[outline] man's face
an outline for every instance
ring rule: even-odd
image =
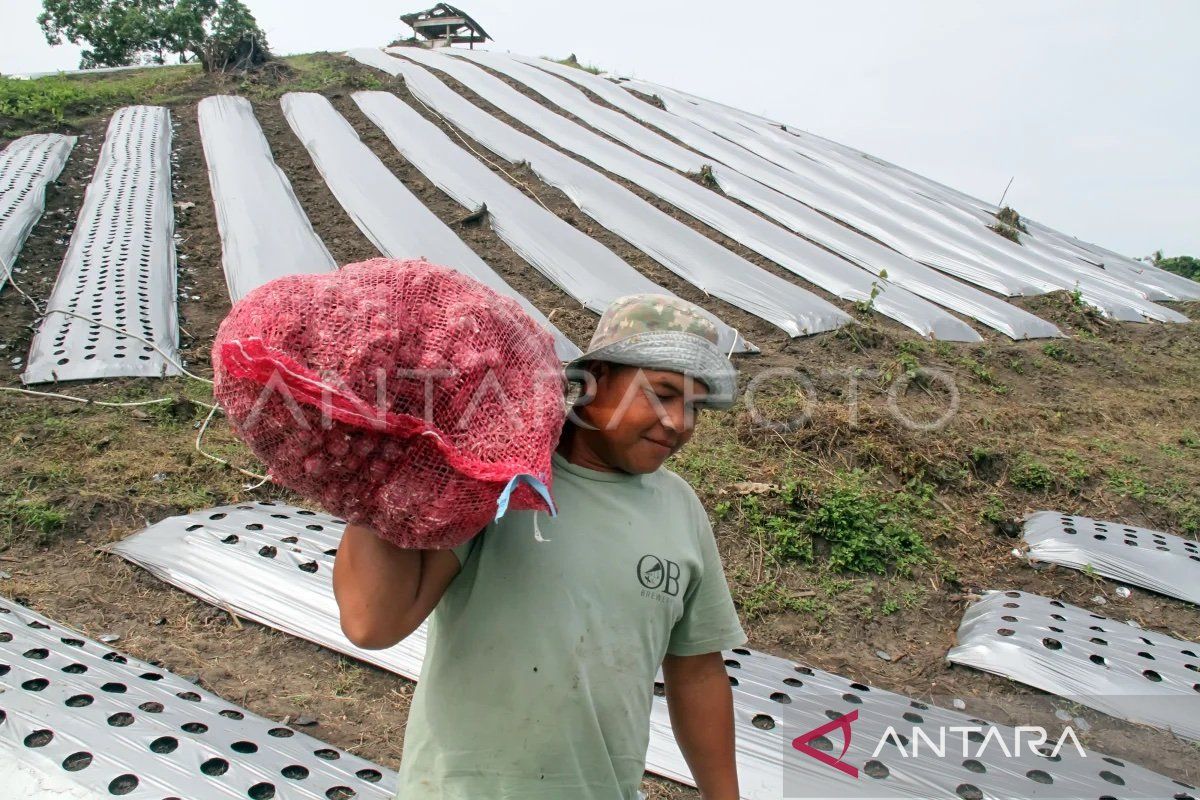
[[[695,404],[708,396],[704,384],[680,373],[597,362],[588,369],[596,379],[595,399],[575,412],[585,424],[578,427],[576,435],[585,437],[591,450],[613,468],[632,474],[650,473],[661,467],[665,460],[681,448],[693,435],[697,412]]]

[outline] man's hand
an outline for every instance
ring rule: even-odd
[[[408,550],[399,548],[383,540],[371,528],[349,523],[340,543],[334,569],[333,586],[343,632],[352,643],[364,649],[383,649],[393,645],[414,631],[435,607],[460,568],[457,558],[451,550]]]
[[[721,652],[693,656],[667,656],[663,663],[667,702],[674,735],[689,766],[703,800],[739,800],[735,755],[732,694]]]

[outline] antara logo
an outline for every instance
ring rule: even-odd
[[[859,710],[855,710],[808,732],[794,739],[792,745],[795,749],[854,778],[859,778],[859,769],[842,761],[851,744],[852,731],[851,724],[858,720]],[[809,743],[836,729],[840,729],[843,734],[843,747],[840,755],[836,758],[813,747]]]
[[[871,757],[878,758],[885,744],[891,743],[903,758],[933,757],[978,758],[993,750],[993,755],[1007,758],[1020,757],[1025,749],[1031,754],[1055,759],[1069,743],[1080,757],[1088,756],[1071,727],[1065,727],[1052,748],[1048,744],[1050,738],[1045,728],[1034,726],[1018,726],[1012,730],[1010,747],[1000,728],[989,726],[928,726],[931,730],[913,726],[911,738],[900,734],[890,725],[876,744]],[[859,775],[859,769],[843,760],[851,744],[852,732],[851,725],[858,720],[859,712],[854,710],[792,740],[792,748],[857,779]],[[834,730],[841,730],[843,737],[841,752],[836,758],[811,744]],[[952,745],[956,740],[961,741],[961,752],[954,752]]]

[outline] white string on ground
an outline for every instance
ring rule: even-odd
[[[22,394],[32,396],[66,400],[88,405],[94,405],[103,407],[122,408],[145,406],[173,402],[182,398],[167,397],[141,401],[132,401],[124,402],[95,400],[66,394],[33,390],[11,387],[0,387],[0,391]],[[182,399],[202,407],[212,409],[217,407],[206,403],[186,398]]]
[[[5,277],[8,284],[12,286],[26,301],[30,303],[39,314],[43,313],[41,305],[18,285],[13,274],[13,268],[0,262],[0,266],[4,268]],[[0,286],[4,285],[4,281],[0,281]]]
[[[252,478],[260,479],[260,483],[251,488],[257,488],[268,481],[269,477],[240,468],[228,461],[205,451],[200,445],[207,429],[219,406],[213,405],[198,431],[195,441],[195,449],[205,457],[226,467]]]

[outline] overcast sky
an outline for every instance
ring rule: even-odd
[[[459,0],[494,38],[493,49],[560,57],[572,52],[581,60],[762,113],[874,154],[994,203],[1014,177],[1007,201],[1025,216],[1135,257],[1162,248],[1168,255],[1200,253],[1200,0],[1009,0],[1003,3],[961,0],[733,2],[628,2]],[[397,15],[432,2],[246,0],[278,53],[292,53],[381,44],[409,32]],[[40,0],[0,0],[0,72],[24,72],[76,67],[77,48],[47,46],[35,22]],[[744,21],[733,14],[747,8]]]

